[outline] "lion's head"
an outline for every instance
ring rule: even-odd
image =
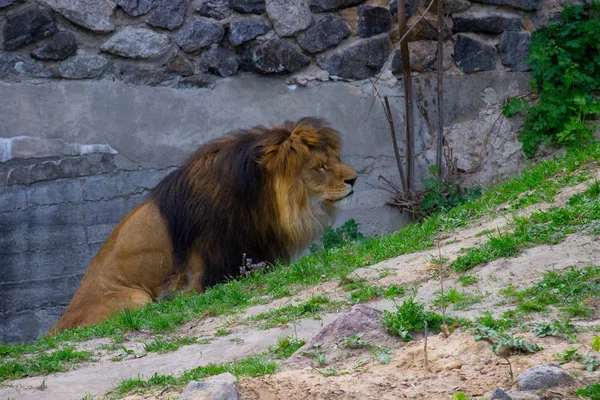
[[[340,161],[341,136],[325,122],[315,118],[305,118],[295,122],[286,122],[281,126],[269,128],[261,127],[237,131],[203,146],[179,168],[161,182],[154,191],[153,198],[167,222],[173,243],[175,265],[183,269],[191,248],[201,249],[206,270],[205,280],[207,284],[213,284],[238,271],[242,254],[260,261],[288,260],[319,237],[327,224],[331,223],[335,214],[335,202],[351,194],[358,174]]]

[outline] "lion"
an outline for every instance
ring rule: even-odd
[[[53,334],[66,329],[96,324],[125,309],[137,309],[148,303],[171,296],[178,291],[203,292],[205,288],[239,274],[243,255],[249,258],[269,263],[289,261],[319,237],[335,217],[335,203],[352,194],[358,173],[340,161],[341,135],[324,120],[309,117],[270,128],[262,126],[232,132],[202,146],[181,166],[169,174],[153,189],[148,200],[137,207],[118,224],[90,264],[66,311],[48,333]]]

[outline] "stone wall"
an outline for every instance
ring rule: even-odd
[[[201,144],[233,129],[315,115],[327,118],[344,136],[343,159],[360,173],[355,195],[341,210],[338,223],[354,217],[367,235],[393,231],[405,223],[407,218],[385,204],[390,194],[380,189],[379,175],[394,179],[396,172],[388,125],[378,101],[373,102],[374,87],[368,79],[378,75],[378,93],[396,96],[392,100],[398,127],[403,121],[402,83],[397,78],[402,64],[393,46],[399,38],[395,23],[395,5],[382,1],[338,0],[200,0],[192,3],[185,0],[38,0],[0,0],[0,342],[32,339],[44,333],[65,308],[87,266],[117,222],[143,200],[157,182]],[[451,0],[445,47],[446,137],[458,156],[466,181],[481,185],[519,170],[524,161],[515,137],[520,121],[507,121],[498,112],[504,99],[529,91],[525,61],[529,33],[555,18],[560,6],[551,1],[481,0]],[[427,15],[409,37],[417,107],[417,178],[425,176],[435,154],[436,88],[435,35]],[[409,25],[417,20],[425,8],[408,0]]]

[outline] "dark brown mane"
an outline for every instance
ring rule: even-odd
[[[170,174],[154,188],[151,198],[159,207],[160,212],[167,224],[173,247],[174,268],[184,270],[192,248],[198,249],[203,256],[205,285],[213,285],[228,276],[235,276],[239,271],[244,253],[253,260],[272,262],[279,260],[287,260],[303,245],[314,238],[301,237],[305,233],[289,234],[291,228],[282,220],[290,220],[289,216],[283,216],[287,209],[276,201],[274,178],[292,185],[299,177],[300,168],[312,149],[327,148],[340,152],[340,135],[323,120],[315,118],[305,118],[295,122],[287,122],[278,127],[268,128],[260,126],[247,130],[239,130],[202,146],[179,168]],[[290,202],[302,201],[290,193]],[[303,209],[302,213],[310,213],[311,209]]]

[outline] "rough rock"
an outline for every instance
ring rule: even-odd
[[[140,16],[146,14],[153,8],[154,4],[154,0],[116,0],[116,4],[122,8],[126,13],[133,17]]]
[[[245,42],[253,39],[270,31],[271,27],[263,21],[263,19],[259,17],[247,17],[231,21],[228,30],[228,36],[229,40],[233,45],[237,46]]]
[[[43,39],[55,33],[58,29],[52,10],[34,5],[32,5],[12,15],[6,15],[6,23],[3,28],[4,44],[4,49],[10,51],[18,49],[26,45]]]
[[[340,348],[339,344],[342,339],[349,336],[362,333],[362,340],[368,343],[376,343],[384,348],[398,342],[380,325],[380,320],[383,314],[382,312],[362,304],[352,306],[351,311],[339,317],[324,327],[303,346],[290,357],[286,360],[285,364],[294,369],[298,369],[313,365],[316,361],[311,357],[304,356],[301,352],[313,349],[314,344],[320,344],[320,350],[327,354],[326,363],[333,362],[343,354],[353,352],[359,354],[363,352],[370,354],[370,349],[352,349]]]
[[[57,12],[63,15],[65,18],[78,25],[96,32],[101,33],[111,32],[115,29],[114,12],[117,4],[110,0],[39,0],[40,2],[49,6]]]
[[[437,42],[433,41],[417,41],[408,43],[411,69],[412,71],[421,72],[432,71],[437,70]],[[453,57],[452,59],[453,51],[452,43],[446,42],[444,45],[443,53],[444,57],[443,64],[444,70],[449,69],[452,65]],[[397,48],[392,59],[392,72],[402,72],[403,69],[402,64],[401,50]]]
[[[119,79],[128,84],[134,84],[154,86],[160,83],[166,79],[166,73],[162,69],[154,67],[148,67],[136,65],[122,65],[118,67],[118,72],[115,73]]]
[[[63,60],[74,54],[77,50],[78,46],[77,40],[74,34],[66,31],[55,33],[52,37],[46,44],[32,51],[31,56],[37,59],[48,60]]]
[[[310,63],[311,59],[296,48],[291,41],[276,38],[272,38],[259,45],[243,50],[243,56],[253,71],[263,74],[273,74],[295,72],[307,67]]]
[[[406,0],[405,10],[407,18],[410,18],[416,10],[419,4],[419,0]],[[389,9],[392,15],[397,16],[398,14],[398,0],[392,0],[389,5]]]
[[[227,0],[200,0],[194,7],[194,11],[198,13],[203,16],[217,19],[218,20],[222,20],[232,15],[232,10],[229,8]]]
[[[167,35],[158,33],[146,28],[142,28],[127,26],[115,34],[100,47],[102,51],[128,58],[139,59],[146,59],[160,56],[166,52],[170,46],[170,40]]]
[[[392,22],[391,15],[387,8],[363,5],[358,8],[358,23],[357,30],[358,36],[365,38],[390,31]]]
[[[0,0],[0,10],[8,7],[16,3],[21,3],[25,1],[23,0]]]
[[[490,11],[483,9],[473,11],[469,10],[465,12],[454,14],[452,18],[453,22],[453,32],[480,32],[497,34],[506,31],[521,31],[521,17],[515,13],[503,11]]]
[[[196,75],[188,76],[181,79],[179,83],[181,87],[188,87],[209,88],[213,88],[216,82],[216,78],[209,74],[198,74]]]
[[[309,27],[313,21],[313,15],[307,0],[266,0],[266,10],[269,17],[273,24],[276,33],[281,37],[292,36],[301,31]]]
[[[407,25],[410,26],[416,25],[407,37],[407,41],[428,40],[437,40],[438,35],[437,26],[437,17],[429,13],[420,19],[421,15],[414,15],[407,21]],[[444,39],[449,39],[452,35],[452,20],[447,18],[446,23],[443,31]]]
[[[456,39],[455,50],[455,60],[458,66],[463,72],[468,73],[479,71],[496,70],[496,48],[480,40],[459,34]]]
[[[541,2],[540,0],[472,0],[472,1],[486,4],[508,6],[527,11],[533,11],[539,9]]]
[[[508,390],[505,393],[508,395],[510,400],[540,400],[541,398],[537,394],[530,392],[526,391]]]
[[[386,34],[370,38],[358,40],[343,48],[335,49],[317,56],[317,63],[321,68],[325,70],[333,77],[338,77],[348,79],[363,79],[376,75],[385,63],[391,51],[389,38]]]
[[[83,55],[71,57],[60,62],[58,66],[58,70],[60,77],[70,79],[89,79],[98,78],[107,68],[109,64],[107,59],[98,55]]]
[[[238,71],[238,64],[236,56],[231,50],[225,48],[219,47],[220,48],[210,49],[202,53],[200,60],[200,68],[201,72],[208,72],[225,77],[233,75]]]
[[[218,24],[206,18],[200,17],[195,17],[195,18],[188,20],[181,30],[177,33],[176,40],[177,44],[186,52],[195,52],[214,43],[221,41],[224,35],[224,29]]]
[[[471,6],[471,2],[468,0],[443,0],[443,14],[452,14],[458,12],[463,11],[467,9]],[[437,15],[437,2],[434,2],[430,10],[433,15]]]
[[[235,385],[236,378],[230,373],[224,373],[206,379],[204,382],[195,381],[191,381],[186,387],[179,399],[182,400],[237,400],[239,397]]]
[[[495,389],[491,394],[489,400],[512,400],[510,396],[503,390],[501,389]]]
[[[238,12],[243,13],[262,14],[266,9],[265,0],[229,0],[229,7]]]
[[[194,67],[191,61],[186,57],[180,54],[176,54],[171,57],[168,61],[166,67],[167,72],[181,75],[182,76],[188,76],[194,74]]]
[[[350,35],[350,28],[343,18],[335,14],[329,14],[317,22],[298,37],[297,42],[304,50],[310,53],[317,53],[338,45],[342,40]]]
[[[54,76],[53,72],[45,68],[43,64],[35,61],[25,59],[13,53],[0,53],[0,79],[5,80],[19,80],[19,77],[30,77],[37,78],[41,77],[48,78]]]
[[[570,374],[557,364],[545,364],[543,365],[538,365],[528,369],[519,376],[518,383],[519,387],[524,390],[534,390],[550,388],[561,386],[567,386],[572,384],[576,381]]]
[[[529,49],[531,42],[531,34],[524,32],[504,32],[501,37],[501,43],[500,47],[502,64],[508,66],[514,71],[521,72],[527,71],[531,68],[527,64],[527,60],[529,56]]]
[[[146,23],[153,26],[163,28],[170,30],[173,30],[182,26],[185,20],[188,4],[188,0],[157,0],[156,7],[149,13]]]
[[[314,12],[319,12],[330,11],[356,6],[363,3],[366,0],[311,0],[310,8]]]

